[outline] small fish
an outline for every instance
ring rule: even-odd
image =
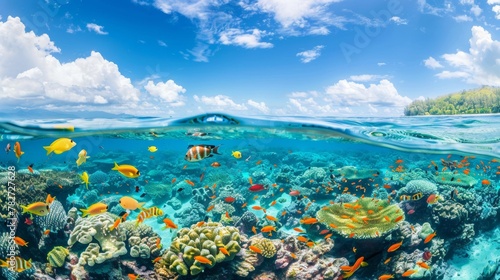
[[[430,234],[424,239],[424,244],[425,244],[431,241],[436,235],[436,233],[434,232]]]
[[[421,267],[425,269],[430,269],[430,266],[426,263],[421,261],[417,261],[416,264]]]
[[[135,186],[135,192],[139,192],[140,191],[140,187],[139,186]]]
[[[203,264],[207,264],[212,265],[212,261],[211,261],[205,257],[201,256],[195,256],[194,259],[199,262]]]
[[[99,202],[92,205],[86,209],[80,209],[80,210],[83,214],[82,213],[82,217],[86,217],[88,215],[95,215],[103,213],[107,211],[108,210],[108,206],[106,204]]]
[[[49,193],[46,199],[46,202],[47,204],[51,204],[55,199],[57,197],[52,197]]]
[[[131,210],[135,210],[138,208],[142,208],[142,206],[146,203],[144,202],[139,203],[138,201],[131,197],[127,196],[123,196],[119,201],[119,204],[125,209]]]
[[[14,147],[14,151],[15,155],[18,159],[18,163],[20,159],[20,157],[25,153],[21,151],[21,147],[19,142],[15,142]]]
[[[171,184],[174,184],[176,182],[176,178],[173,178],[171,182]]]
[[[26,168],[28,169],[30,173],[34,173],[33,166],[33,164],[31,164]]]
[[[17,236],[13,238],[13,240],[17,245],[22,246],[26,246],[26,247],[28,246],[28,242],[27,242],[20,237],[17,237]]]
[[[401,242],[397,243],[396,243],[392,245],[388,248],[387,252],[393,252],[400,248],[403,243],[403,239]]]
[[[52,230],[48,229],[44,231],[43,234],[45,235],[49,235],[51,231]]]
[[[221,166],[222,165],[218,162],[213,162],[211,165],[212,167],[217,168]]]
[[[415,273],[417,270],[409,269],[411,270],[408,270],[401,275],[403,277],[408,277]]]
[[[153,153],[159,150],[158,149],[156,146],[149,146],[148,149],[148,151]]]
[[[147,193],[142,193],[140,196],[141,198],[147,195]]]
[[[253,206],[252,209],[257,210],[266,210],[260,206],[256,205],[257,206]]]
[[[392,274],[384,274],[380,276],[379,276],[378,280],[385,280],[392,279],[394,278],[394,274],[390,275]]]
[[[319,221],[315,218],[304,218],[306,219],[301,219],[300,222],[302,224],[314,224],[318,222]]]
[[[263,186],[265,185],[259,184],[254,184],[256,185],[252,185],[249,189],[249,191],[253,192],[257,192],[262,191],[267,189]]]
[[[79,152],[78,157],[76,161],[77,166],[79,166],[84,163],[86,162],[87,158],[91,158],[88,156],[87,155],[87,151],[84,149],[83,149]]]
[[[325,234],[324,239],[329,239],[333,234],[334,233],[330,233],[326,235]]]
[[[232,203],[236,200],[235,199],[234,197],[228,197],[224,198],[224,201],[228,203]]]
[[[155,263],[159,262],[162,258],[161,256],[160,256],[156,258],[151,262]]]
[[[481,182],[482,185],[491,185],[491,182],[489,180],[485,179],[484,178]]]
[[[296,231],[296,232],[303,233],[304,231],[300,228],[296,227],[292,229]]]
[[[165,224],[166,228],[168,228],[177,229],[178,227],[172,220],[168,218],[164,218],[163,221]]]
[[[180,187],[182,188],[178,188],[177,191],[178,192],[180,192],[184,190],[184,188]]]
[[[219,247],[219,251],[223,253],[225,255],[230,255],[226,248],[222,247]]]
[[[406,213],[410,215],[415,213],[415,210],[413,209],[411,209]]]
[[[356,247],[353,247],[352,249],[353,253],[356,253],[357,250]]]
[[[257,233],[255,226],[252,226],[252,229],[251,229],[254,234],[258,234]]]
[[[298,241],[306,243],[304,242],[308,242],[308,238],[307,238],[304,236],[298,236],[297,239]]]
[[[8,153],[10,152],[11,148],[11,144],[9,143],[8,142],[5,148],[5,152]]]
[[[22,214],[24,213],[28,213],[31,215],[45,216],[50,213],[48,212],[50,211],[49,206],[47,203],[41,202],[36,202],[26,206],[22,205],[21,206],[22,210]]]
[[[239,159],[243,156],[242,155],[240,151],[232,151],[232,154],[231,154],[234,158]]]
[[[129,279],[130,280],[137,280],[139,276],[135,274],[129,274],[127,275]]]
[[[291,196],[295,196],[300,195],[300,191],[296,190],[293,190],[289,192],[290,197]]]
[[[251,251],[252,251],[256,253],[261,254],[262,252],[262,250],[255,246],[251,245],[248,247]]]
[[[33,220],[32,220],[29,218],[25,218],[25,222],[24,223],[28,225],[32,225],[33,224]]]
[[[386,264],[390,262],[391,258],[390,256],[389,258],[387,258],[384,262],[384,264]]]
[[[261,232],[269,232],[276,231],[276,227],[274,226],[263,226],[265,227],[261,228]]]
[[[136,178],[140,176],[140,174],[139,170],[135,167],[134,166],[125,164],[119,165],[115,162],[113,167],[112,170],[118,171],[120,174],[128,178]]]
[[[3,260],[0,260],[0,267],[8,268],[17,272],[20,273],[32,267],[31,260],[25,260],[18,256],[15,256],[15,260],[12,262],[9,260],[8,262]]]
[[[193,186],[196,184],[192,181],[187,179],[183,180],[190,185]]]
[[[111,231],[115,230],[119,225],[122,221],[122,219],[121,218],[117,218],[113,224],[113,225],[110,226],[109,229]]]
[[[218,150],[220,146],[210,145],[188,145],[188,150],[185,155],[184,159],[190,162],[195,162],[200,161],[206,158],[211,157],[215,154],[219,154]]]
[[[216,206],[214,205],[210,205],[207,209],[206,211],[209,212]]]
[[[85,184],[87,189],[88,189],[89,181],[89,176],[87,172],[85,170],[80,176],[80,177],[82,181],[82,183],[84,183]]]
[[[426,202],[429,204],[435,204],[438,200],[438,196],[436,194],[432,194],[427,198]]]

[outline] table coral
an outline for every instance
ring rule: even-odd
[[[368,197],[365,197],[351,203],[337,203],[323,208],[317,212],[316,216],[321,223],[330,228],[335,232],[341,235],[359,239],[374,238],[388,233],[397,228],[399,222],[404,221],[405,217],[403,212],[397,204],[390,204],[385,200],[380,200]]]
[[[213,267],[218,263],[232,260],[240,250],[240,236],[239,232],[235,227],[227,226],[214,222],[208,222],[201,225],[193,225],[189,228],[182,228],[174,239],[169,249],[163,254],[163,259],[167,267],[172,271],[184,276],[189,274],[194,275],[201,273],[204,269]],[[196,256],[201,256],[207,259],[211,263],[203,263],[195,259]],[[224,254],[219,248],[226,248],[228,255]]]

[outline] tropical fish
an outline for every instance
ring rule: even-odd
[[[148,149],[148,151],[153,153],[157,151],[159,149],[155,146],[149,146]]]
[[[28,213],[40,216],[44,216],[48,214],[50,210],[48,204],[43,202],[36,202],[25,206],[21,205],[22,211],[22,213]]]
[[[76,145],[76,143],[72,140],[68,138],[59,138],[51,143],[50,146],[43,146],[43,148],[47,151],[47,155],[48,155],[53,152],[56,154],[60,154],[64,152],[68,151]]]
[[[88,215],[94,215],[106,212],[108,210],[108,206],[105,204],[101,202],[99,202],[92,205],[86,209],[80,209],[80,210],[83,214],[82,213],[82,217],[84,217]]]
[[[33,166],[33,164],[31,164],[26,168],[28,169],[30,173],[34,173]]]
[[[485,179],[484,178],[481,182],[482,185],[491,185],[491,182],[489,180]]]
[[[192,181],[187,179],[183,180],[188,184],[192,186],[193,186],[196,184]]]
[[[177,229],[178,227],[172,220],[168,218],[164,218],[163,221],[164,222],[166,226],[165,228],[168,228]]]
[[[430,234],[425,238],[424,243],[425,244],[431,241],[436,235],[436,233],[434,232]]]
[[[199,262],[203,264],[207,264],[212,265],[212,261],[211,261],[205,257],[201,256],[195,256],[194,259]]]
[[[261,254],[262,252],[262,250],[255,246],[251,245],[248,247],[251,251],[252,251],[256,253],[257,253]]]
[[[217,168],[221,166],[222,165],[218,162],[213,162],[211,165],[212,167]]]
[[[25,222],[24,223],[28,225],[32,225],[33,223],[33,221],[29,218],[25,218]]]
[[[308,242],[308,238],[307,238],[304,236],[298,236],[297,239],[298,241],[303,242]]]
[[[14,147],[14,151],[15,155],[18,159],[18,163],[20,159],[20,157],[25,153],[21,151],[21,147],[19,142],[15,142]]]
[[[224,201],[228,203],[232,203],[236,200],[235,199],[234,197],[228,197],[224,198]]]
[[[206,211],[209,212],[216,206],[214,205],[210,205],[207,209]]]
[[[57,197],[52,197],[49,193],[46,199],[46,202],[47,204],[51,204],[55,199]]]
[[[124,176],[128,178],[136,178],[140,176],[140,174],[139,170],[135,167],[131,165],[127,165],[123,164],[124,165],[118,165],[115,161],[114,165],[116,165],[111,169],[117,171]]]
[[[186,160],[190,162],[194,162],[203,160],[205,158],[212,157],[214,153],[215,154],[220,154],[218,151],[219,146],[211,145],[188,145],[188,150],[184,158]]]
[[[429,204],[435,204],[438,200],[438,196],[436,194],[432,194],[427,198],[426,202]]]
[[[274,226],[264,226],[261,230],[261,232],[270,232],[275,231],[276,233],[276,227]]]
[[[420,192],[418,193],[413,195],[412,198],[413,200],[417,200],[422,198],[423,196],[424,195]]]
[[[302,224],[314,224],[318,222],[319,221],[315,218],[304,218],[306,219],[301,219],[300,222]]]
[[[4,260],[0,260],[0,267],[2,267],[11,269],[11,268],[15,270],[15,271],[19,273],[31,268],[32,267],[31,260],[26,260],[16,255],[14,265],[12,265],[12,263],[9,259],[5,261]]]
[[[411,270],[408,270],[401,275],[403,277],[408,277],[415,273],[417,270],[409,269]]]
[[[109,227],[109,230],[112,231],[117,228],[118,228],[118,227],[122,220],[121,218],[117,218],[112,226]]]
[[[267,217],[265,218],[271,221],[276,221],[274,222],[278,221],[278,219],[272,216],[268,215],[264,216]]]
[[[17,236],[13,238],[13,240],[17,245],[22,246],[27,246],[28,244],[28,242],[27,242],[20,237],[17,237]]]
[[[5,148],[5,152],[8,153],[10,152],[11,148],[11,144],[9,143],[8,142]]]
[[[403,240],[400,241],[402,242],[396,243],[392,245],[388,248],[387,252],[393,252],[400,248],[403,243]]]
[[[421,261],[417,261],[416,264],[421,267],[425,269],[430,269],[430,266],[426,263]]]
[[[45,235],[49,235],[51,231],[52,230],[48,229],[44,231],[43,234]]]
[[[138,279],[138,275],[134,274],[131,274],[131,273],[127,275],[129,279],[130,280],[137,280]]]
[[[159,262],[162,258],[162,256],[160,256],[151,261],[154,263],[155,263]]]
[[[390,275],[391,274],[386,274],[379,276],[378,280],[384,280],[393,279],[394,274]]]
[[[252,229],[251,229],[254,234],[258,234],[257,233],[255,226],[252,226]]]
[[[87,172],[85,170],[80,176],[80,177],[82,181],[82,183],[84,183],[85,184],[87,189],[88,189],[89,181],[89,176]]]
[[[232,156],[237,159],[240,159],[242,156],[241,152],[239,151],[232,151]]]
[[[259,184],[254,184],[256,185],[252,185],[249,189],[249,191],[253,192],[257,192],[262,191],[266,189],[264,186],[265,185]]]
[[[83,149],[79,152],[78,157],[76,161],[77,166],[79,166],[84,163],[86,162],[87,158],[91,158],[88,156],[87,155],[87,151],[84,149]]]
[[[123,196],[119,201],[119,203],[124,209],[133,210],[137,210],[135,209],[140,208],[146,203],[144,202],[139,203],[138,201],[131,197],[127,196]]]
[[[291,196],[295,196],[300,195],[300,191],[296,190],[293,190],[289,192],[290,197]]]

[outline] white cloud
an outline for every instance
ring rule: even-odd
[[[204,104],[203,108],[206,110],[215,110],[236,111],[240,111],[249,109],[243,104],[238,104],[233,101],[229,96],[221,95],[211,96],[213,97],[204,96],[200,97],[195,94],[193,97],[195,101]]]
[[[410,103],[411,99],[407,97],[399,95],[399,94],[394,86],[390,81],[383,79],[377,84],[371,84],[367,87],[363,84],[341,80],[335,84],[327,88],[326,93],[329,99],[341,106],[357,106],[370,104],[374,106],[393,107],[403,107]]]
[[[376,64],[379,66],[384,66],[387,64],[384,62],[380,62]]]
[[[265,31],[262,31],[258,29],[249,30],[250,33],[246,33],[240,29],[233,28],[222,31],[219,35],[220,37],[220,42],[225,45],[234,45],[241,46],[245,48],[269,48],[273,47],[273,44],[266,42],[261,42],[261,37],[267,35]]]
[[[449,1],[444,1],[441,7],[434,6],[430,4],[425,0],[418,0],[417,3],[419,11],[423,13],[435,15],[440,16],[450,12],[454,9]]]
[[[247,102],[247,104],[257,109],[263,113],[267,114],[271,111],[270,110],[265,103],[266,102],[257,102],[250,99]]]
[[[363,74],[361,75],[353,75],[348,78],[351,80],[357,82],[366,82],[380,80],[388,77],[384,75],[377,75]]]
[[[469,41],[470,47],[467,53],[459,50],[455,53],[441,55],[442,57],[449,66],[443,71],[435,76],[443,79],[450,78],[461,78],[472,84],[481,85],[500,86],[500,62],[498,59],[500,56],[500,41],[493,40],[490,33],[480,26],[472,26],[472,36]]]
[[[394,16],[390,18],[390,22],[391,21],[397,24],[398,25],[405,25],[409,22],[405,19],[403,19],[397,16]]]
[[[328,28],[324,26],[313,26],[315,27],[311,27],[308,33],[312,35],[328,35],[330,32]]]
[[[86,26],[89,31],[92,31],[98,34],[102,35],[106,35],[109,33],[104,31],[103,30],[104,27],[96,24],[94,23],[87,23],[87,25]]]
[[[297,53],[296,56],[300,57],[302,63],[308,63],[314,60],[320,56],[321,54],[321,50],[325,47],[321,45],[317,45],[319,46],[315,46],[313,49]]]
[[[285,1],[279,0],[258,0],[256,4],[257,7],[260,11],[273,14],[275,20],[281,24],[285,28],[296,26],[302,28],[308,25],[308,20],[326,21],[330,15],[327,11],[327,7],[332,3],[341,1],[339,0],[289,0]]]
[[[175,107],[184,105],[184,99],[181,94],[185,93],[187,91],[181,86],[176,84],[173,80],[169,80],[166,82],[159,82],[156,84],[150,80],[144,87],[151,95],[159,97],[166,102],[170,103],[170,105]]]
[[[166,47],[168,46],[164,41],[160,40],[157,41],[159,46]]]
[[[492,11],[495,13],[495,17],[496,19],[500,19],[500,5],[496,5],[492,7]]]
[[[490,5],[500,4],[500,0],[487,0],[487,3]]]
[[[424,62],[425,66],[431,69],[442,68],[443,66],[437,60],[432,57],[428,57],[430,58],[424,60]]]
[[[458,22],[465,22],[472,21],[472,18],[470,16],[466,15],[460,15],[458,16],[454,16],[453,18]]]
[[[71,25],[66,29],[66,32],[72,34],[77,32],[81,32],[83,30],[79,27],[81,26],[77,26]]]
[[[459,0],[460,4],[465,5],[472,5],[474,4],[474,0],[460,0],[460,2]]]
[[[473,5],[470,10],[472,14],[473,14],[477,17],[478,16],[482,13],[482,9],[477,5]]]

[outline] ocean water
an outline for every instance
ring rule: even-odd
[[[5,121],[0,124],[0,192],[1,234],[0,239],[1,279],[407,279],[500,279],[500,228],[498,224],[500,199],[500,118],[496,115],[395,118],[368,118],[242,117],[210,113],[181,119],[135,118],[107,119],[68,119],[28,121]],[[196,161],[185,160],[190,147],[209,150]],[[23,153],[18,159],[15,152],[16,142]],[[78,157],[85,158],[85,163],[77,164]],[[44,146],[57,151],[48,154]],[[83,210],[91,212],[83,218]]]

